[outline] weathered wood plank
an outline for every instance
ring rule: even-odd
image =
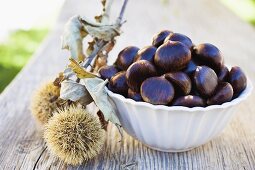
[[[237,114],[221,135],[203,146],[187,152],[181,153],[164,153],[152,150],[146,147],[126,134],[125,134],[123,143],[119,143],[120,136],[115,128],[110,125],[104,149],[101,155],[84,165],[79,167],[75,167],[67,166],[49,153],[44,144],[40,131],[36,129],[36,125],[30,114],[29,107],[30,98],[33,90],[44,81],[54,76],[66,66],[68,53],[60,49],[60,37],[64,24],[70,16],[77,14],[86,15],[91,17],[100,12],[99,2],[91,0],[84,1],[80,0],[74,0],[70,1],[66,1],[55,28],[44,43],[41,48],[35,55],[32,60],[15,79],[9,87],[0,95],[0,169],[120,169],[121,165],[136,162],[136,169],[255,169],[255,108],[252,103],[255,99],[255,93],[247,101],[241,104]],[[221,49],[225,56],[225,61],[231,65],[240,65],[247,72],[253,83],[255,83],[255,68],[253,63],[255,54],[255,32],[253,28],[239,19],[230,12],[217,1],[203,0],[190,1],[186,0],[170,0],[168,4],[163,4],[157,1],[151,0],[146,1],[138,0],[134,1],[130,0],[128,5],[127,12],[125,16],[128,20],[123,29],[124,33],[119,39],[115,48],[111,54],[112,60],[117,54],[119,50],[128,45],[136,45],[141,47],[149,44],[154,33],[164,28],[187,34],[195,43],[204,42],[210,42],[217,45]],[[116,1],[113,7],[113,15],[117,15],[121,1]]]

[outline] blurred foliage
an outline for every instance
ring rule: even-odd
[[[35,51],[37,49],[41,42],[48,32],[48,30],[46,29],[32,29],[30,30],[19,30],[12,33],[10,35],[5,43],[1,43],[0,46],[0,92],[5,88],[22,68],[24,66]]]
[[[255,0],[221,0],[223,3],[224,4],[228,7],[235,13],[243,19],[251,23],[251,24],[255,26]]]

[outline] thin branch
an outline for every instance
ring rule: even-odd
[[[94,45],[94,49],[90,55],[90,56],[87,57],[85,61],[85,65],[84,63],[83,67],[86,68],[91,65],[92,65],[91,63],[94,58],[95,58],[98,53],[99,52],[100,52],[107,43],[107,42],[101,40]]]
[[[91,63],[96,56],[97,56],[98,52],[100,52],[108,42],[105,42],[101,40],[97,42],[96,43],[94,49],[90,55],[86,58],[85,63],[83,66],[85,68],[87,68],[92,65]],[[123,17],[127,4],[128,0],[124,0],[124,2],[121,9],[120,13],[116,21],[116,24],[118,24],[120,28],[121,26]],[[106,12],[109,13],[110,11],[110,10],[112,3],[113,0],[110,0],[107,7]]]
[[[121,24],[125,10],[128,2],[128,0],[124,0],[124,2],[121,9],[119,16],[117,19],[117,23],[120,24]]]

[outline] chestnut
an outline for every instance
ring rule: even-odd
[[[99,76],[100,74],[101,78],[105,80],[105,79],[109,79],[113,76],[118,72],[118,70],[115,66],[111,65],[112,66],[105,66],[101,67],[99,71]]]
[[[152,64],[154,60],[155,51],[156,53],[157,48],[156,48],[153,46],[147,46],[143,48],[138,51],[137,55],[134,60],[135,61],[142,60],[146,60],[151,62]]]
[[[165,43],[158,48],[155,55],[154,60],[155,65],[161,69],[162,69],[167,72],[174,71],[178,71],[186,67],[189,62],[191,58],[191,53],[188,47],[183,44],[184,43],[178,42],[169,41]]]
[[[210,68],[206,66],[198,66],[196,70],[195,69],[194,78],[194,83],[197,90],[200,94],[202,96],[206,97],[210,97],[214,92],[218,84],[218,78],[215,72]]]
[[[165,39],[164,42],[166,42],[170,40],[171,41],[178,41],[182,43],[188,47],[190,49],[192,48],[193,44],[190,38],[185,35],[178,33],[171,33],[173,34],[169,34]]]
[[[132,64],[137,53],[139,49],[138,47],[133,46],[129,46],[125,48],[119,53],[115,63],[117,67],[121,70],[125,70]]]
[[[193,107],[204,107],[206,104],[204,99],[198,96],[192,95],[186,95],[188,96],[183,96],[179,97],[174,101],[172,105],[174,106],[178,106]]]
[[[217,75],[218,76],[218,80],[222,82],[227,81],[228,81],[229,77],[229,71],[227,67],[225,66],[223,66],[220,70]]]
[[[141,93],[142,99],[146,102],[157,105],[166,105],[170,103],[174,97],[175,92],[173,87],[171,83],[164,78],[162,77],[152,77],[147,79],[142,83],[140,91],[141,91]]]
[[[126,72],[124,71],[120,71],[122,72],[119,72],[112,77],[109,82],[108,86],[109,90],[110,90],[115,93],[121,94],[121,95],[125,96],[127,95],[128,87],[126,81],[126,76],[125,78]]]
[[[140,60],[130,65],[131,66],[127,69],[126,73],[126,77],[127,83],[129,88],[136,92],[139,92],[140,88],[140,86],[144,80],[150,77],[156,76],[157,74],[156,69],[153,64],[146,60]]]
[[[176,91],[176,95],[179,91],[181,95],[188,95],[190,93],[191,89],[191,81],[188,75],[183,72],[174,72],[172,73],[167,73],[164,75],[165,79],[166,79],[172,83],[176,88],[174,89],[179,89]]]
[[[141,97],[140,93],[136,92],[129,88],[128,91],[128,97],[136,101],[142,101],[142,97]]]
[[[207,104],[210,105],[219,105],[226,102],[231,101],[231,100],[233,96],[233,89],[230,83],[226,82],[220,82],[216,89],[215,94],[207,100]]]
[[[192,57],[202,65],[206,65],[212,68],[217,72],[220,70],[223,65],[223,56],[222,56],[220,51],[217,47],[213,45],[208,43],[203,43],[205,44],[200,44],[194,47],[192,53]]]
[[[198,65],[197,66],[196,62],[193,62],[195,61],[191,59],[187,65],[182,71],[191,76],[195,71]]]
[[[165,39],[169,34],[174,33],[171,31],[167,30],[163,30],[159,32],[153,36],[152,45],[156,47],[158,47],[163,44],[163,43]]]
[[[232,86],[234,91],[234,97],[240,96],[238,95],[246,88],[247,84],[247,79],[245,74],[240,67],[236,66],[235,66],[231,68],[229,75],[229,82]]]

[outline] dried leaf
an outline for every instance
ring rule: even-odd
[[[70,80],[66,80],[61,83],[60,98],[64,100],[70,100],[74,102],[78,101],[83,105],[87,105],[94,101],[86,89],[85,86],[78,83],[74,81]]]
[[[97,117],[98,116],[103,129],[106,131],[107,131],[108,121],[105,120],[103,113],[99,110],[97,113]]]
[[[69,78],[76,75],[71,68],[65,68],[63,75],[64,75],[65,79],[71,79]]]
[[[95,16],[95,18],[96,22],[100,23],[102,20],[103,16],[101,15],[97,16]]]
[[[70,58],[69,61],[70,59],[70,64],[67,66],[72,69],[75,74],[76,72],[77,77],[82,79],[85,78],[92,78],[97,77],[96,75],[87,71],[74,60],[75,59]]]
[[[117,125],[121,125],[120,124],[118,117],[116,115],[114,108],[110,102],[108,98],[108,97],[107,93],[105,89],[105,85],[107,84],[108,80],[105,80],[105,81],[99,78],[87,78],[81,80],[90,94],[93,99],[95,103],[102,112],[104,115],[105,120],[108,121],[108,120]]]
[[[83,25],[84,29],[88,34],[94,38],[98,38],[98,39],[106,41],[110,41],[115,37],[119,35],[120,35],[120,26],[117,24],[108,25],[104,24],[98,23],[93,22],[86,18],[83,18],[80,20]]]
[[[88,42],[88,47],[86,51],[86,53],[89,57],[94,49],[95,41],[94,40],[90,42]]]
[[[83,26],[80,21],[80,17],[79,16],[75,16],[71,18],[70,18],[68,22],[66,24],[64,30],[64,32],[61,38],[62,40],[62,48],[70,50],[72,58],[78,61],[83,61],[85,57],[83,53],[83,50],[82,39],[87,36],[87,31],[83,29]]]
[[[118,27],[118,25],[105,25],[96,27],[94,26],[86,25],[84,26],[86,30],[89,34],[90,35],[94,38],[96,38],[106,41],[110,41],[115,37],[120,35],[120,31]]]
[[[62,72],[60,72],[58,76],[54,81],[53,84],[56,86],[60,87],[61,86],[61,82],[65,79],[64,73]]]

